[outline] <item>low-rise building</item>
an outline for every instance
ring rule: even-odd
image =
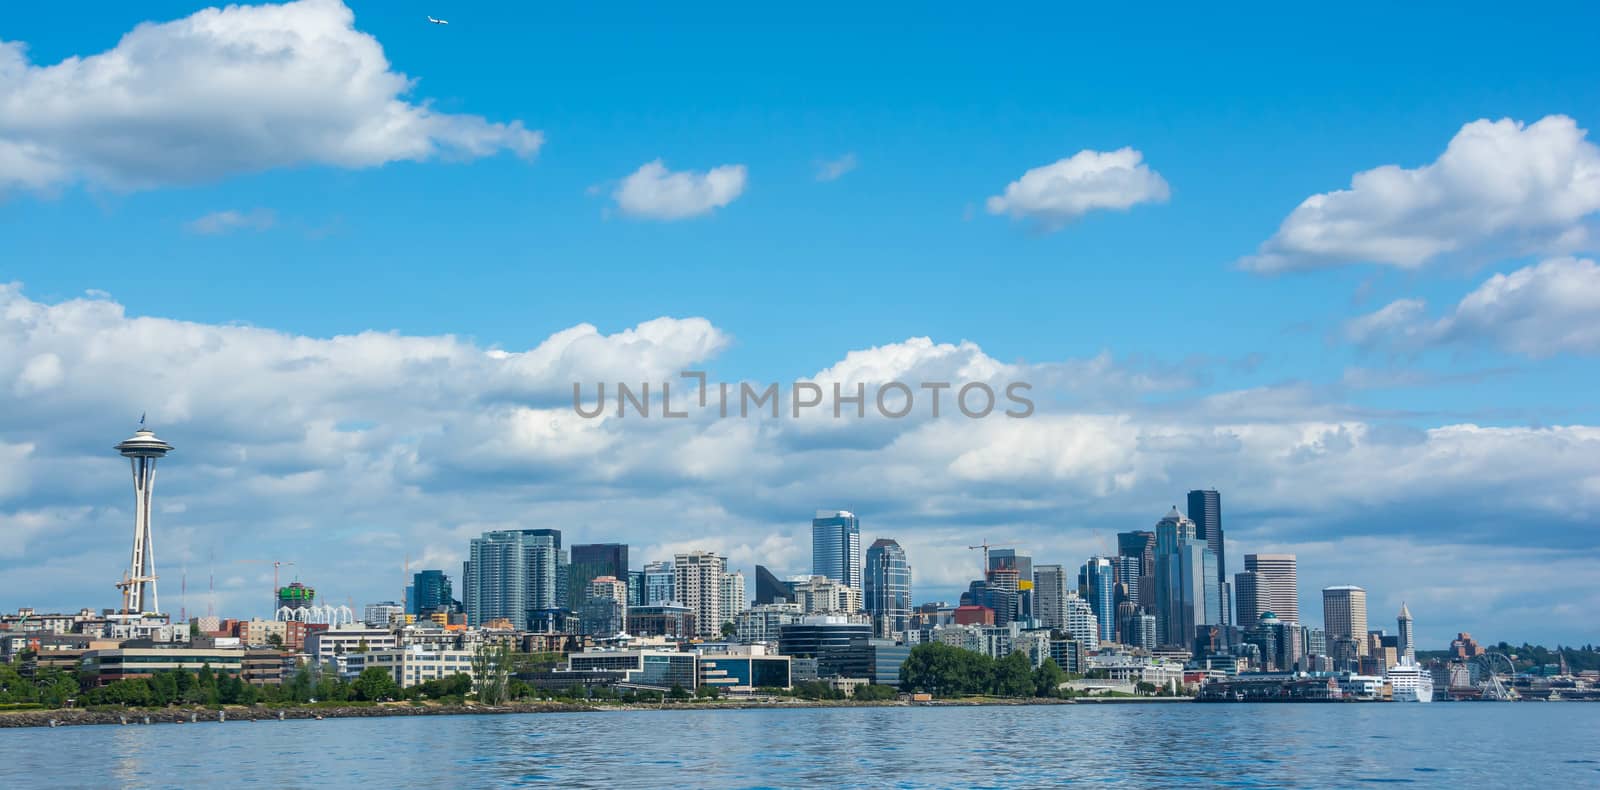
[[[601,650],[570,654],[566,668],[573,671],[606,671],[623,672],[625,684],[668,691],[675,685],[690,691],[697,688],[698,681],[697,658],[696,654],[662,650]]]
[[[475,655],[472,651],[451,649],[436,650],[420,645],[410,647],[346,654],[343,670],[350,677],[357,677],[366,669],[375,667],[387,670],[400,688],[408,688],[428,681],[443,679],[459,674],[468,674],[476,678],[473,665]]]
[[[727,694],[749,694],[760,688],[772,688],[785,689],[791,686],[791,659],[786,656],[771,654],[761,645],[731,646],[725,650],[701,652],[698,659],[698,680],[701,685],[716,688]]]
[[[192,648],[180,646],[141,646],[87,651],[83,656],[81,669],[93,685],[104,685],[118,680],[134,678],[147,678],[158,672],[181,670],[195,672],[206,666],[219,675],[236,676],[240,674],[245,651],[237,648]]]
[[[328,663],[335,655],[393,649],[400,647],[398,634],[385,629],[351,628],[316,630],[307,636],[305,642],[305,652],[313,656],[316,663]]]

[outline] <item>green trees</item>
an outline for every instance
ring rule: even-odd
[[[857,687],[854,691],[853,698],[862,701],[879,701],[892,700],[897,696],[896,689],[890,686],[868,684]]]
[[[485,645],[479,648],[473,659],[473,672],[475,679],[477,701],[489,705],[500,705],[508,699],[509,676],[513,661],[510,647],[503,645],[496,647]]]
[[[983,694],[1011,697],[1054,696],[1054,690],[1066,679],[1065,673],[1048,658],[1042,666],[1034,668],[1027,655],[1018,650],[997,661],[982,654],[941,643],[929,643],[915,646],[901,668],[901,690],[926,692],[943,697]]]
[[[351,694],[354,699],[373,702],[395,699],[399,694],[399,689],[389,671],[380,667],[366,667],[351,684]]]

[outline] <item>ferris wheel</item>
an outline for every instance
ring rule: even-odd
[[[1481,691],[1481,699],[1493,701],[1509,701],[1516,698],[1515,692],[1499,676],[1504,673],[1508,681],[1516,675],[1515,663],[1506,655],[1495,652],[1487,652],[1472,659],[1479,669],[1480,679],[1478,685]]]

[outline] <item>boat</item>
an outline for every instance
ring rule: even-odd
[[[1415,663],[1414,659],[1402,658],[1400,662],[1389,668],[1386,674],[1391,687],[1393,702],[1431,702],[1433,693],[1433,680],[1430,670]]]

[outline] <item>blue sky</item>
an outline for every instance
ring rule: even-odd
[[[1365,584],[1374,593],[1374,618],[1409,595],[1424,639],[1489,629],[1491,638],[1585,641],[1595,635],[1512,585],[1484,580],[1481,601],[1444,579],[1393,580],[1399,568],[1355,563],[1328,536],[1392,540],[1371,552],[1419,556],[1421,546],[1486,566],[1510,547],[1550,553],[1517,555],[1522,565],[1567,564],[1593,579],[1597,499],[1592,135],[1600,111],[1600,68],[1591,56],[1597,13],[1591,4],[1509,13],[1461,6],[1171,7],[1136,14],[1039,6],[1000,10],[910,5],[503,7],[476,3],[351,2],[354,29],[297,54],[333,63],[360,33],[382,46],[379,72],[410,77],[410,89],[377,97],[425,107],[445,124],[520,122],[539,142],[495,126],[465,152],[462,131],[435,125],[383,147],[340,125],[357,92],[328,89],[335,75],[256,94],[249,77],[268,67],[222,49],[215,69],[160,69],[117,99],[41,69],[114,49],[139,23],[184,20],[197,3],[38,5],[12,11],[0,32],[0,281],[12,281],[16,334],[53,351],[20,342],[2,370],[13,406],[0,431],[45,470],[94,469],[103,486],[66,485],[39,470],[0,491],[0,518],[25,527],[6,572],[56,560],[80,573],[48,589],[61,608],[95,603],[116,566],[88,567],[125,549],[100,550],[89,537],[118,519],[116,469],[59,446],[79,433],[112,442],[147,408],[168,437],[240,488],[168,518],[191,568],[229,542],[283,555],[262,529],[295,523],[300,553],[347,556],[354,567],[388,567],[361,548],[376,530],[404,533],[386,552],[458,563],[462,535],[542,508],[571,519],[572,541],[617,536],[664,551],[705,533],[705,523],[640,532],[636,514],[684,506],[714,522],[712,547],[748,569],[765,550],[784,571],[805,571],[799,539],[810,509],[855,507],[870,534],[916,535],[919,596],[948,598],[961,586],[963,537],[941,531],[947,518],[1031,542],[1039,560],[1077,564],[1107,533],[1150,526],[1191,486],[1222,485],[1237,551],[1288,547],[1301,553],[1308,611],[1316,611],[1313,582]],[[1074,429],[1076,419],[1137,426],[1105,467],[973,473],[962,455],[912,464],[907,437],[824,458],[785,442],[781,430],[726,445],[710,422],[681,437],[660,437],[662,458],[696,469],[695,454],[776,458],[726,471],[647,474],[608,444],[597,456],[553,456],[607,470],[573,489],[571,467],[544,467],[554,441],[528,437],[504,464],[395,473],[370,481],[375,499],[417,491],[437,508],[409,525],[401,512],[334,497],[293,507],[272,492],[298,484],[350,491],[355,458],[389,459],[427,431],[399,418],[436,419],[440,436],[474,435],[458,400],[390,406],[332,392],[320,405],[282,381],[271,351],[230,353],[233,369],[137,345],[125,353],[178,368],[156,385],[124,382],[91,351],[117,347],[120,321],[140,315],[182,322],[180,333],[256,327],[311,349],[330,338],[377,330],[404,340],[454,335],[469,355],[524,351],[582,323],[605,338],[660,317],[706,319],[715,333],[658,356],[612,349],[611,379],[691,363],[724,380],[792,381],[839,366],[853,350],[912,360],[896,371],[929,372],[908,339],[973,346],[952,353],[1041,376],[1038,366],[1107,359],[1109,367],[1070,368],[1072,383],[1041,393],[1061,425],[1037,452],[1092,457],[1118,441]],[[1426,168],[1479,119],[1530,128],[1555,115],[1574,131],[1496,137],[1532,162],[1552,162],[1573,184],[1502,189],[1518,161],[1487,156],[1431,181],[1409,213],[1388,220],[1382,194],[1317,227],[1344,240],[1315,264],[1247,271],[1258,250],[1308,197],[1350,188],[1353,176],[1374,167]],[[1165,196],[1061,220],[991,213],[988,202],[1025,173],[1088,152],[1133,149],[1168,188]],[[625,179],[657,159],[692,178],[722,166],[743,166],[733,198],[666,221],[629,211],[618,196]],[[1265,459],[1293,457],[1292,446],[1265,450],[1258,467],[1199,450],[1165,451],[1157,438],[1195,430],[1212,439],[1266,429],[1322,450],[1345,446],[1304,436],[1357,434],[1376,456],[1330,458],[1314,475]],[[299,415],[377,427],[352,447],[314,437],[267,465],[250,430]],[[1389,223],[1454,243],[1450,252],[1396,264],[1348,252]],[[891,468],[965,494],[961,507],[879,494]],[[1413,457],[1383,455],[1379,448],[1426,446],[1428,431],[1475,425],[1507,432]],[[1555,306],[1487,297],[1493,276],[1521,273],[1533,286],[1515,292],[1571,297]],[[257,381],[248,402],[205,404],[209,376]],[[125,312],[80,324],[15,317],[47,307]],[[395,401],[422,398],[409,371],[387,371],[371,383]],[[1354,464],[1426,485],[1371,488],[1337,473]],[[44,405],[26,367],[43,353],[51,388],[79,388]],[[565,385],[554,368],[518,393],[544,404]],[[222,82],[229,66],[247,78],[219,101],[184,100]],[[5,143],[47,141],[50,153],[8,164]],[[828,470],[855,467],[876,484],[855,492]],[[1441,324],[1469,293],[1514,311],[1465,310]],[[1359,332],[1355,322],[1398,303],[1393,321]],[[394,585],[352,584],[348,596],[375,599]],[[60,166],[32,183],[4,171]],[[1600,584],[1574,591],[1574,604],[1600,600]],[[818,180],[823,164],[855,164],[833,180]],[[413,155],[417,139],[446,140],[436,152]]]

